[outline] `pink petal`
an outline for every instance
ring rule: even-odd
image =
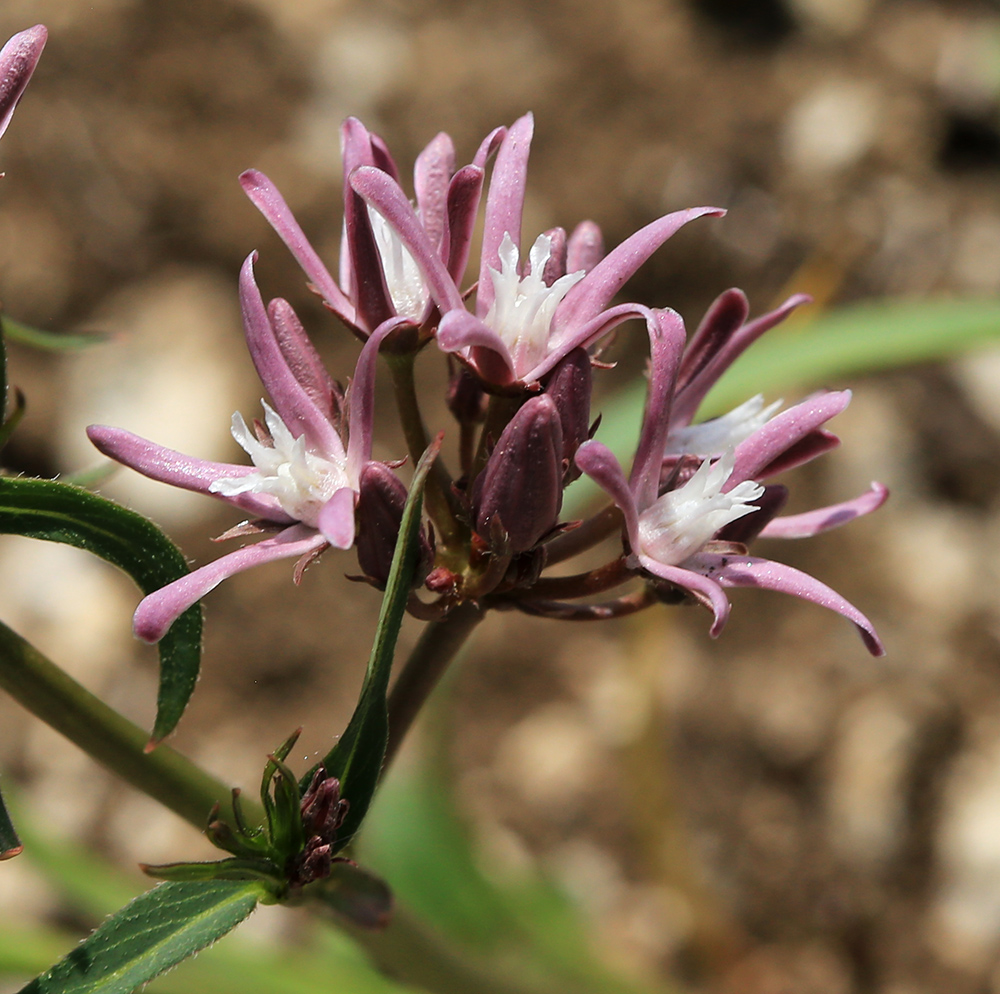
[[[736,447],[734,468],[727,482],[723,487],[723,492],[728,492],[740,482],[757,478],[761,471],[806,436],[846,408],[850,402],[851,392],[847,390],[818,394],[779,414],[758,429]]]
[[[225,579],[246,569],[282,558],[297,557],[320,548],[327,541],[315,530],[303,525],[293,525],[273,537],[235,551],[186,575],[149,595],[141,601],[133,617],[133,629],[136,636],[146,642],[154,643],[160,640],[179,616]]]
[[[785,472],[803,465],[840,446],[840,438],[825,429],[815,429],[791,446],[759,471],[756,478],[760,480]]]
[[[246,170],[240,177],[240,183],[251,202],[255,205],[289,249],[294,257],[327,304],[346,323],[352,325],[356,323],[355,308],[341,290],[307,239],[278,190],[266,175],[256,170]]]
[[[495,332],[473,315],[462,308],[449,311],[441,318],[437,333],[438,346],[445,352],[461,353],[467,358],[474,358],[478,370],[484,357],[471,350],[484,350],[495,357],[492,362],[487,361],[488,368],[480,371],[484,378],[498,385],[507,385],[515,380],[513,360],[506,345]]]
[[[775,518],[761,531],[761,537],[790,539],[809,537],[840,526],[859,517],[870,513],[882,506],[889,494],[888,488],[879,483],[873,481],[870,490],[851,500],[799,514]]]
[[[254,467],[196,459],[149,441],[122,429],[99,425],[92,425],[87,428],[88,437],[102,453],[154,480],[221,500],[254,516],[278,523],[293,523],[293,519],[282,510],[276,499],[268,495],[247,493],[229,497],[208,490],[212,483],[224,478],[240,478],[254,472]]]
[[[812,602],[841,614],[855,624],[869,652],[876,656],[884,655],[885,650],[870,621],[843,597],[824,584],[807,574],[781,563],[750,556],[725,556],[703,553],[688,562],[689,568],[697,568],[725,587],[754,587],[786,593]]]
[[[448,191],[447,214],[447,271],[457,286],[461,283],[467,266],[484,177],[483,169],[475,165],[468,165],[459,170],[452,179]]]
[[[362,350],[358,360],[348,394],[349,420],[348,446],[346,456],[346,472],[351,485],[357,489],[362,467],[371,457],[373,436],[375,375],[378,353],[381,343],[390,332],[404,325],[413,325],[409,318],[395,317],[383,323],[371,335]]]
[[[414,186],[422,224],[432,246],[439,251],[443,243],[446,229],[446,209],[450,180],[455,171],[455,152],[452,140],[446,133],[440,132],[416,158],[414,173]]]
[[[640,555],[638,559],[641,565],[649,572],[690,592],[705,606],[712,610],[714,618],[709,634],[714,638],[718,637],[728,618],[731,606],[724,592],[718,583],[702,574],[683,567],[663,564],[645,555]]]
[[[743,326],[749,313],[749,303],[744,293],[736,287],[724,292],[713,302],[687,346],[678,380],[678,388],[682,389],[703,370],[718,353],[725,343]]]
[[[0,137],[5,132],[12,118],[15,109],[29,82],[40,57],[47,39],[47,28],[40,24],[13,35],[0,50]]]
[[[567,257],[567,236],[564,228],[556,227],[543,232],[550,239],[550,252],[549,257],[543,269],[542,278],[545,285],[551,287],[555,281],[567,273],[566,263]],[[530,266],[526,264],[525,269],[526,276]]]
[[[330,455],[343,455],[342,443],[329,418],[316,404],[303,386],[296,378],[286,360],[254,279],[253,264],[257,255],[254,251],[246,259],[241,269],[239,285],[241,306],[248,349],[262,383],[272,398],[276,412],[296,438],[303,434],[319,450]]]
[[[506,136],[508,129],[504,126],[500,126],[491,131],[480,145],[473,159],[473,164],[481,169],[485,169],[486,165],[490,158],[496,151]]]
[[[335,391],[331,378],[290,304],[282,298],[276,298],[270,302],[267,310],[279,347],[293,375],[323,414],[332,417]]]
[[[620,464],[612,452],[602,443],[591,440],[583,443],[576,452],[575,459],[576,465],[602,488],[622,511],[625,519],[626,532],[633,551],[638,550],[638,509],[633,495]]]
[[[686,223],[702,216],[723,216],[725,210],[709,207],[702,207],[675,212],[650,223],[620,244],[599,262],[582,281],[572,288],[556,310],[552,326],[558,330],[579,327],[605,308],[625,283],[653,253],[658,248]]]
[[[639,440],[630,475],[629,482],[639,509],[645,509],[657,500],[660,474],[670,421],[670,410],[675,383],[685,342],[685,331],[682,319],[674,310],[654,310],[647,324],[650,340],[650,370],[645,408]]]
[[[594,221],[586,220],[579,223],[570,236],[568,243],[566,273],[572,273],[580,271],[590,272],[600,261],[604,256],[604,243],[600,227]]]
[[[789,298],[778,308],[745,325],[728,335],[720,335],[716,340],[716,350],[680,388],[674,406],[675,424],[689,424],[702,401],[721,376],[744,351],[766,332],[784,320],[796,308],[812,300],[806,294],[797,294]]]
[[[498,251],[505,234],[509,235],[515,246],[520,247],[521,235],[521,223],[524,201],[528,158],[533,131],[533,115],[528,113],[516,121],[507,132],[498,151],[487,197],[476,309],[477,316],[481,318],[486,315],[494,298],[494,289],[489,268],[499,271],[501,267]]]
[[[465,309],[460,293],[441,259],[430,243],[420,221],[402,190],[385,172],[369,167],[359,167],[350,177],[350,186],[384,217],[413,257],[420,269],[431,296],[442,312],[454,308]]]
[[[355,508],[357,493],[348,486],[335,492],[320,510],[317,525],[325,540],[335,548],[348,549],[353,544],[355,535]]]

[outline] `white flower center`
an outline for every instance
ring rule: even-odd
[[[725,525],[758,509],[749,503],[762,495],[764,487],[752,481],[744,481],[725,494],[720,492],[734,468],[734,452],[730,447],[714,464],[707,458],[685,485],[663,495],[640,515],[638,524],[640,552],[665,565],[678,565],[692,556]]]
[[[571,288],[587,275],[582,270],[559,278],[550,286],[546,286],[542,275],[551,253],[551,238],[543,234],[537,238],[529,253],[530,274],[521,279],[518,272],[519,251],[506,232],[498,251],[501,267],[499,272],[491,267],[490,272],[494,288],[494,299],[484,321],[503,341],[512,356],[515,373],[520,379],[547,356],[551,322],[556,308]]]
[[[369,205],[368,212],[374,236],[381,260],[386,283],[396,313],[417,322],[421,319],[429,299],[429,293],[418,265],[384,217]]]
[[[666,442],[664,455],[677,455],[690,454],[704,456],[717,456],[742,442],[769,420],[782,404],[782,399],[764,408],[764,396],[759,394],[726,414],[699,424],[671,429]]]
[[[262,401],[265,413],[265,424],[273,440],[273,447],[261,443],[249,428],[239,412],[233,414],[231,431],[234,438],[252,459],[257,471],[238,478],[225,478],[214,481],[209,488],[211,492],[232,497],[247,492],[272,495],[288,515],[309,526],[316,527],[320,509],[337,490],[349,485],[343,458],[332,459],[308,447],[304,436],[295,439],[285,424],[267,403]]]

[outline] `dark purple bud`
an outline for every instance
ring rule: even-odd
[[[559,412],[549,394],[542,394],[527,401],[514,416],[503,431],[474,489],[473,509],[476,530],[482,536],[489,536],[492,522],[497,519],[508,537],[510,550],[515,553],[525,552],[555,526],[562,501],[562,463],[563,441]]]
[[[583,348],[576,348],[558,363],[548,378],[545,391],[553,400],[559,415],[563,442],[562,457],[567,466],[567,483],[581,474],[574,462],[574,456],[579,446],[589,437],[592,378],[590,357]]]
[[[449,410],[459,423],[477,423],[482,420],[485,412],[485,395],[479,380],[464,364],[455,363],[456,368],[452,368],[446,399]],[[454,362],[449,355],[450,365]]]
[[[359,485],[359,496],[356,508],[357,535],[356,542],[359,565],[366,576],[382,588],[387,583],[407,495],[406,488],[391,469],[383,463],[369,462],[361,470]],[[421,561],[414,583],[422,583],[434,555],[429,542],[422,533],[421,538]]]
[[[572,273],[582,271],[589,272],[604,256],[604,245],[601,230],[597,224],[592,221],[586,220],[579,223],[569,238],[567,248],[566,273]]]
[[[320,766],[315,773],[309,787],[302,797],[300,807],[303,829],[307,836],[319,836],[324,842],[334,842],[337,829],[343,824],[349,808],[349,802],[340,796],[340,784],[337,778],[327,776],[325,768]]]

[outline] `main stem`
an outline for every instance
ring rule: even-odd
[[[389,732],[383,771],[388,768],[412,723],[449,664],[485,615],[484,611],[472,602],[464,602],[440,620],[427,625],[388,695]]]
[[[232,823],[231,793],[229,788],[170,747],[162,744],[150,753],[144,752],[150,735],[97,698],[11,629],[0,621],[0,686],[24,707],[133,786],[154,798],[200,831],[204,829],[214,805],[219,804],[221,818]]]

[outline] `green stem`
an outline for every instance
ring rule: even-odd
[[[168,746],[162,745],[149,753],[144,752],[150,735],[101,701],[8,627],[0,621],[0,686],[24,707],[133,786],[155,799],[200,830],[204,829],[213,806],[219,804],[221,817],[231,823],[232,809],[230,789]]]
[[[473,602],[464,602],[455,608],[442,619],[428,624],[402,669],[388,697],[389,734],[382,775],[391,763],[413,721],[447,667],[486,613]]]
[[[394,387],[398,410],[409,454],[415,466],[429,445],[429,438],[419,407],[414,375],[415,355],[411,353],[385,355]],[[453,505],[452,481],[440,457],[435,462],[425,488],[425,507],[445,545],[453,548],[465,543],[463,531],[456,518],[456,509]]]

